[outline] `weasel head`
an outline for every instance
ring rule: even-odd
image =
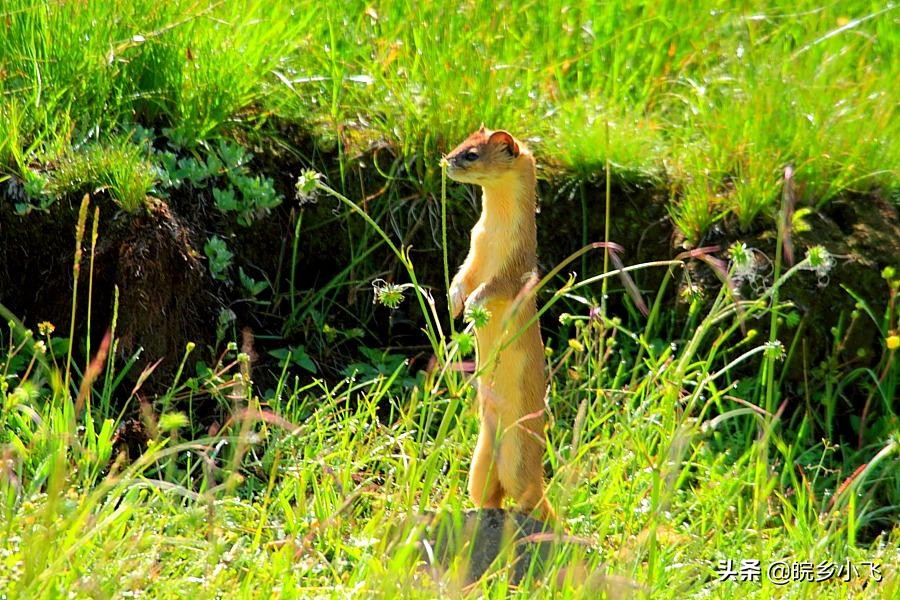
[[[525,146],[505,130],[494,131],[486,129],[483,124],[480,129],[468,137],[445,157],[448,166],[447,173],[450,178],[456,181],[487,186],[498,183],[517,172],[524,167],[530,166],[533,172],[534,160]]]

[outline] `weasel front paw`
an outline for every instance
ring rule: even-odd
[[[452,283],[450,290],[450,303],[451,315],[454,319],[460,314],[466,302],[466,294],[461,284],[457,283]]]
[[[486,299],[485,294],[486,284],[481,284],[471,293],[465,301],[465,309],[467,313],[474,308],[479,307],[484,305]]]

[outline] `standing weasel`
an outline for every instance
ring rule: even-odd
[[[470,251],[450,287],[451,313],[455,318],[464,307],[484,306],[492,316],[487,324],[476,330],[479,370],[477,397],[480,411],[481,425],[469,477],[469,492],[477,507],[500,508],[505,495],[514,498],[522,512],[536,511],[545,521],[556,517],[544,494],[543,469],[546,377],[543,345],[537,320],[528,324],[536,315],[536,303],[533,296],[517,302],[517,296],[536,272],[536,175],[534,158],[527,148],[506,131],[490,131],[483,126],[446,156],[449,177],[456,181],[481,185],[483,192],[481,217],[472,229]]]

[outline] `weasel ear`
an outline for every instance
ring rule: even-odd
[[[501,144],[505,146],[508,152],[514,157],[519,156],[520,150],[517,143],[510,133],[502,130],[493,132],[489,138],[489,143]]]

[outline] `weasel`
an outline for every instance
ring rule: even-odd
[[[480,415],[480,429],[469,475],[469,493],[477,507],[500,508],[505,495],[513,498],[522,512],[536,512],[544,521],[555,519],[555,514],[544,494],[543,470],[546,378],[543,342],[537,320],[529,323],[536,315],[535,297],[516,298],[536,273],[536,174],[534,157],[525,146],[506,131],[490,131],[482,126],[445,157],[448,176],[455,181],[480,185],[483,191],[481,215],[471,232],[470,250],[450,287],[451,312],[454,318],[465,308],[482,305],[492,314],[487,324],[476,329],[478,368],[477,399]]]

